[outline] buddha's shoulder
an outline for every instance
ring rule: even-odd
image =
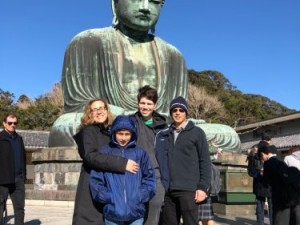
[[[112,27],[106,27],[104,28],[98,28],[85,30],[79,33],[72,38],[71,42],[72,42],[85,39],[96,39],[110,38],[110,37],[115,35],[116,34],[116,30]]]
[[[179,55],[183,54],[175,47],[175,46],[160,38],[156,36],[155,37],[155,41],[159,48],[162,49],[172,52],[177,53]]]

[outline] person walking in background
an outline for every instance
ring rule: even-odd
[[[289,167],[294,167],[298,169],[300,172],[300,146],[294,146],[289,149],[289,152],[287,156],[285,156],[284,161]],[[291,208],[291,220],[290,225],[295,225],[293,224],[300,225],[300,205],[298,201],[298,204],[295,206]]]
[[[135,161],[139,164],[140,170],[135,174],[125,173],[125,174],[110,172],[98,172],[92,169],[90,176],[90,187],[94,202],[104,204],[103,212],[105,220],[105,225],[143,225],[145,209],[144,203],[148,202],[155,194],[156,184],[155,174],[149,157],[146,151],[137,145],[136,144],[137,134],[135,125],[131,118],[123,115],[117,117],[113,123],[111,129],[111,140],[109,144],[97,150],[102,154],[107,155],[122,156]]]
[[[289,166],[296,167],[299,171],[300,169],[300,146],[293,146],[295,147],[291,147],[288,152],[288,156],[287,154],[284,158],[284,162]]]
[[[16,128],[18,123],[17,115],[10,113],[4,116],[3,125],[4,129],[0,133],[0,224],[4,223],[3,214],[6,206],[6,202],[9,194],[13,205],[15,224],[18,225],[24,225],[24,220],[25,212],[24,214],[25,202],[25,190],[26,168],[26,157],[24,143],[22,137],[16,132]]]
[[[276,148],[274,145],[264,146],[258,149],[258,155],[264,162],[263,178],[271,185],[272,191],[273,218],[273,225],[286,225],[290,224],[291,214],[291,209],[297,205],[299,205],[300,199],[300,173],[297,169],[292,167],[288,167],[283,161],[279,160],[273,152],[276,152]]]
[[[135,174],[139,168],[137,163],[120,156],[104,155],[97,152],[98,148],[109,143],[109,129],[113,119],[106,100],[100,98],[91,100],[86,104],[81,121],[81,127],[78,133],[74,137],[78,147],[79,154],[83,161],[76,194],[72,225],[103,225],[101,206],[93,202],[89,187],[89,180],[90,170],[93,169],[117,172],[124,173],[128,171]]]
[[[251,150],[247,158],[248,164],[247,168],[248,172],[248,175],[252,177],[253,179],[253,193],[255,194],[256,200],[256,215],[257,225],[264,225],[264,218],[265,212],[264,214],[265,203],[267,199],[268,207],[268,212],[270,225],[273,225],[272,214],[273,214],[272,209],[272,198],[271,187],[269,183],[264,179],[263,174],[263,162],[260,158],[257,153],[258,148],[256,147],[259,145],[256,145],[252,146]],[[268,144],[264,145],[260,145],[263,146],[268,146]]]
[[[156,137],[156,155],[161,170],[162,182],[166,191],[163,210],[163,223],[166,225],[178,225],[182,215],[183,224],[188,225],[198,225],[199,221],[198,216],[198,209],[199,203],[203,202],[208,197],[211,181],[211,163],[206,136],[203,130],[195,125],[192,121],[187,121],[188,107],[186,100],[180,96],[172,100],[170,104],[170,112],[173,122],[169,128],[158,133]]]
[[[261,137],[261,141],[259,141],[258,145],[257,143],[257,148],[260,148],[264,146],[268,146],[271,145],[272,140],[272,136],[266,132],[265,132],[263,133],[262,133]]]
[[[167,126],[165,118],[157,112],[155,111],[158,98],[157,90],[147,85],[139,89],[137,97],[138,103],[138,110],[132,117],[132,118],[136,125],[137,129],[137,145],[141,146],[148,154],[155,171],[156,177],[156,188],[157,186],[156,194],[150,202],[146,204],[147,211],[145,215],[145,225],[158,225],[160,217],[161,209],[163,202],[165,191],[161,183],[159,167],[155,155],[154,145],[155,139],[156,134],[161,130],[167,128]]]

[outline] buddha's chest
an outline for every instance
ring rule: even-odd
[[[160,74],[160,63],[156,53],[155,55],[156,49],[153,49],[153,43],[149,42],[145,43],[140,43],[132,45],[128,43],[123,45],[123,50],[119,56],[119,66],[119,81],[122,86],[126,89],[129,94],[135,97],[138,92],[139,88],[145,85],[149,85],[153,87],[157,87]]]

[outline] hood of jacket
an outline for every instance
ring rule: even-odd
[[[128,130],[130,131],[132,135],[130,140],[126,146],[127,147],[135,147],[136,145],[137,135],[137,131],[136,126],[132,119],[128,116],[122,115],[118,115],[112,124],[110,132],[111,142],[112,145],[119,146],[119,144],[116,140],[115,135],[117,131],[122,130]]]

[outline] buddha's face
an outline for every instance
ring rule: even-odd
[[[120,24],[131,29],[139,31],[147,31],[154,25],[155,25],[159,17],[160,12],[162,5],[162,0],[117,0],[115,3],[115,12]]]

